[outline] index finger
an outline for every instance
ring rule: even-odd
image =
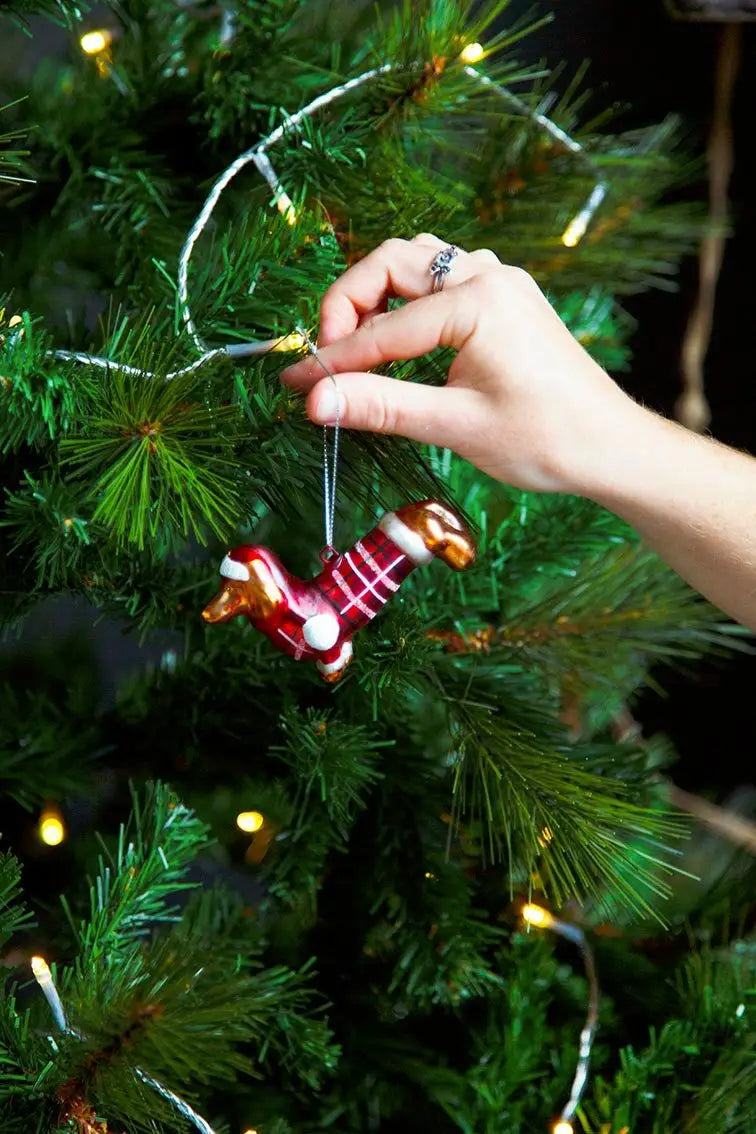
[[[375,316],[351,333],[317,351],[320,361],[333,371],[363,371],[388,362],[418,357],[440,346],[449,346],[459,351],[474,330],[476,323],[476,306],[472,297],[476,280],[469,280],[455,288],[425,296],[392,311]],[[309,391],[323,376],[323,367],[317,359],[311,356],[281,371],[280,378],[286,385],[301,391]]]

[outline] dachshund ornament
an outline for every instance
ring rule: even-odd
[[[277,648],[297,660],[312,659],[325,680],[332,684],[340,679],[352,658],[352,638],[355,632],[372,620],[413,570],[437,557],[454,570],[463,570],[475,561],[476,549],[469,529],[455,512],[440,502],[428,499],[385,514],[375,528],[344,554],[333,553],[317,576],[306,582],[289,573],[275,554],[263,546],[245,545],[230,550],[221,563],[222,589],[201,613],[207,623],[225,622],[244,614],[255,628],[263,632]]]

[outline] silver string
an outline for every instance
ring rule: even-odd
[[[339,387],[334,374],[322,359],[317,349],[303,327],[298,325],[297,329],[309,351],[332,381],[336,392],[336,419],[333,426],[333,456],[329,460],[328,443],[328,426],[323,425],[323,472],[324,494],[324,523],[325,551],[334,551],[333,539],[334,535],[334,523],[336,503],[340,425]]]
[[[50,1007],[56,1024],[61,1032],[80,1040],[87,1038],[83,1033],[71,1027],[69,1023],[51,971],[45,961],[39,964],[40,958],[32,958],[32,971]],[[134,1067],[133,1071],[135,1076],[169,1101],[175,1110],[190,1121],[201,1134],[215,1134],[213,1128],[183,1099],[139,1067]]]

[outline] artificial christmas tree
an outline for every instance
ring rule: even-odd
[[[218,628],[201,619],[218,574],[240,585],[273,546],[295,581],[316,572],[324,491],[323,437],[277,377],[317,326],[318,300],[332,279],[383,238],[431,230],[527,267],[548,290],[565,322],[605,367],[622,369],[629,326],[616,297],[649,286],[673,286],[675,267],[700,233],[696,210],[664,196],[691,175],[671,123],[614,135],[603,118],[585,121],[579,78],[560,94],[542,69],[516,61],[528,40],[501,0],[470,11],[456,0],[373,6],[280,0],[212,7],[151,0],[112,5],[92,19],[73,4],[26,1],[2,16],[18,66],[5,65],[8,106],[1,205],[0,446],[3,456],[1,616],[11,628],[60,595],[139,634],[151,661],[104,704],[88,652],[54,641],[7,658],[0,752],[4,849],[0,864],[0,939],[8,975],[0,1011],[0,1121],[3,1131],[260,1131],[534,1131],[737,1131],[753,1124],[753,948],[741,917],[748,872],[738,861],[727,894],[708,893],[704,910],[679,905],[675,877],[685,877],[685,827],[666,802],[667,743],[617,736],[616,722],[654,664],[731,650],[743,636],[647,550],[619,519],[586,500],[499,486],[451,454],[389,438],[342,434],[339,483],[325,471],[326,544],[348,549],[385,514],[439,500],[420,526],[455,514],[455,567],[415,571],[366,627],[344,679],[331,687],[238,621]],[[21,45],[49,27],[36,12],[52,18],[64,55],[25,68]],[[442,382],[450,359],[444,350],[390,371],[411,381]]]

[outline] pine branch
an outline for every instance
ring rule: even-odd
[[[128,363],[156,373],[152,378],[118,369],[99,372],[100,380],[93,383],[83,425],[70,433],[61,444],[64,469],[72,469],[76,478],[87,478],[97,502],[91,518],[107,526],[117,543],[131,543],[141,550],[150,538],[166,548],[190,534],[205,543],[209,531],[221,537],[230,531],[230,519],[238,510],[238,490],[232,457],[233,429],[238,416],[233,406],[214,406],[207,397],[207,378],[194,371],[166,381],[168,350],[152,358],[143,344],[148,338],[147,325],[124,340],[123,351]]]
[[[381,749],[392,742],[372,739],[366,726],[350,724],[333,717],[333,712],[310,709],[303,715],[301,711],[291,709],[282,717],[281,728],[286,743],[272,746],[270,751],[291,768],[298,782],[300,815],[304,818],[312,805],[323,804],[331,821],[343,839],[354,820],[356,811],[365,807],[367,792],[383,775],[375,766]]]
[[[88,920],[76,924],[67,901],[63,899],[64,907],[80,947],[77,971],[85,977],[89,965],[104,956],[114,958],[135,940],[146,936],[157,923],[177,921],[178,915],[171,896],[196,885],[186,880],[186,869],[199,852],[208,845],[208,828],[160,782],[145,788],[142,801],[132,788],[133,813],[127,822],[121,825],[115,854],[104,848],[99,860],[99,873],[90,887],[90,911]]]
[[[654,903],[669,896],[668,878],[675,872],[673,845],[685,831],[678,817],[654,807],[647,788],[642,803],[629,799],[629,786],[609,774],[608,751],[598,746],[561,744],[551,718],[537,714],[526,700],[518,701],[511,692],[486,701],[478,690],[475,701],[462,685],[445,684],[444,691],[453,727],[455,749],[454,812],[456,822],[463,822],[482,855],[507,861],[511,891],[518,879],[531,885],[534,875],[557,904],[573,896],[583,901],[590,897],[598,904],[619,904],[652,917],[662,918]]]
[[[61,800],[88,782],[95,756],[103,754],[97,728],[89,717],[74,711],[73,698],[64,706],[45,692],[32,689],[19,690],[6,681],[0,686],[5,710],[0,721],[0,784],[3,793],[27,809],[51,799]]]
[[[29,928],[31,917],[21,899],[21,865],[15,857],[8,853],[0,853],[0,950],[16,932]]]
[[[81,3],[77,0],[5,0],[4,10],[0,12],[0,18],[6,15],[26,31],[29,18],[35,15],[43,15],[59,26],[71,28],[80,21],[82,13],[89,10],[89,3]]]

